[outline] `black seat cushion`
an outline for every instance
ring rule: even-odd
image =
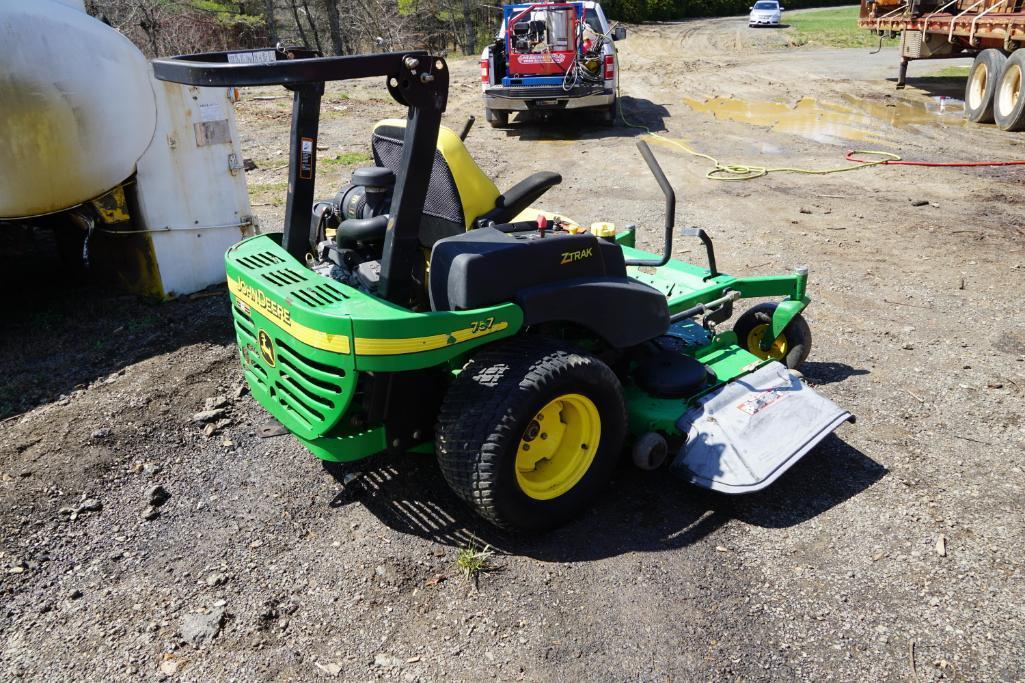
[[[673,351],[663,350],[648,356],[641,361],[634,370],[633,376],[635,383],[644,391],[655,398],[685,398],[693,395],[705,387],[714,376],[708,367],[691,357]]]

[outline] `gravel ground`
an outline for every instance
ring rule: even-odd
[[[707,182],[705,163],[661,143],[655,150],[679,192],[680,222],[706,227],[717,242],[721,269],[740,274],[777,272],[808,262],[815,348],[805,370],[808,382],[858,416],[763,493],[729,499],[624,466],[607,494],[584,517],[546,536],[508,537],[479,522],[448,492],[432,458],[418,455],[377,459],[349,468],[326,468],[288,437],[259,438],[256,430],[269,420],[241,385],[224,290],[156,306],[63,280],[52,264],[19,260],[2,270],[9,294],[0,356],[0,475],[0,677],[9,680],[219,679],[470,680],[1025,680],[1023,461],[1025,372],[1025,212],[1021,170],[929,170],[894,167],[827,176],[773,175],[747,183]],[[687,105],[717,97],[749,102],[814,100],[817,113],[829,107],[926,109],[937,95],[958,93],[953,79],[919,77],[900,95],[893,90],[895,51],[786,49],[782,32],[747,30],[742,18],[635,27],[621,49],[626,116],[718,157],[775,165],[836,166],[860,132],[754,125]],[[566,178],[543,202],[582,221],[638,222],[646,245],[656,242],[662,201],[632,143],[639,130],[585,125],[574,115],[543,126],[525,121],[503,131],[475,126],[467,145],[502,188],[537,170],[560,170]],[[931,160],[1023,157],[1023,137],[943,119],[912,123],[875,115],[867,124],[872,146]],[[325,99],[322,144],[321,194],[331,193],[353,167],[342,154],[366,151],[371,123],[399,111],[373,83],[330,87]],[[271,90],[247,92],[238,112],[247,155],[258,161],[249,179],[265,230],[275,228],[282,214],[288,100],[254,100]],[[475,59],[455,60],[448,122],[456,129],[469,113],[481,117]],[[495,547],[489,570],[468,582],[455,564],[459,547]],[[675,255],[700,260],[700,249],[681,241]],[[948,65],[915,65],[914,75]]]

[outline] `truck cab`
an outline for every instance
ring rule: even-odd
[[[501,26],[494,42],[485,47],[481,55],[481,83],[487,121],[494,127],[506,127],[511,112],[546,112],[569,109],[595,111],[606,124],[615,121],[619,71],[618,57],[615,42],[626,37],[626,27],[610,24],[599,3],[589,0],[581,2],[553,2],[504,5]]]

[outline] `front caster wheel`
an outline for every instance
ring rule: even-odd
[[[521,337],[497,344],[473,357],[453,382],[441,407],[436,443],[440,468],[451,488],[480,515],[497,526],[512,530],[535,531],[555,528],[580,513],[607,485],[622,449],[626,431],[626,412],[620,383],[610,368],[599,360],[553,340],[537,337]]]
[[[740,345],[754,355],[764,360],[776,360],[782,362],[790,369],[795,369],[805,361],[810,353],[812,340],[810,328],[802,315],[797,314],[774,341],[767,351],[762,349],[760,345],[765,331],[771,326],[772,316],[777,307],[776,303],[763,303],[750,308],[739,318],[733,328]]]

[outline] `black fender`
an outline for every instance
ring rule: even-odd
[[[570,322],[589,329],[614,348],[621,349],[634,346],[664,334],[670,325],[667,300],[663,294],[651,287],[628,277],[583,277],[538,285],[517,291],[513,300],[524,311],[524,325],[534,325],[550,322]]]

